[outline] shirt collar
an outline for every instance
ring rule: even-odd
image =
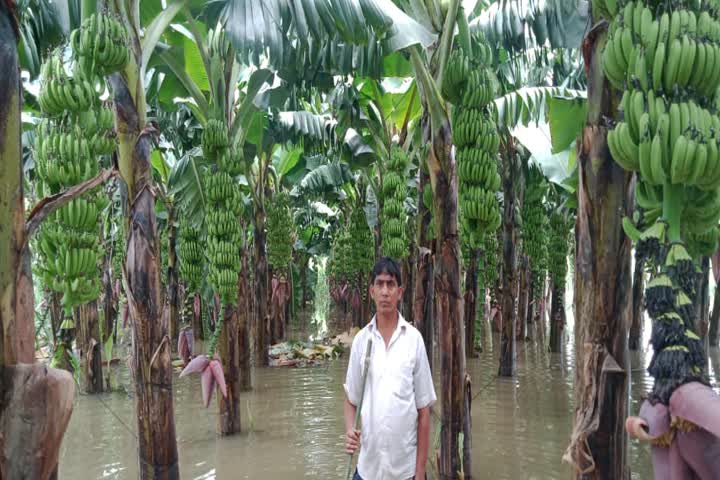
[[[398,311],[398,324],[396,329],[398,328],[403,330],[407,330],[406,329],[409,324],[404,318],[402,314]],[[372,331],[377,329],[376,319],[376,315],[373,315],[371,322],[369,324],[369,329]]]

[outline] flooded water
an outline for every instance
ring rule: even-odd
[[[195,377],[174,380],[175,410],[182,479],[252,479],[275,480],[300,479],[339,479],[343,477],[348,459],[343,452],[343,383],[347,361],[344,357],[321,367],[299,369],[275,368],[254,369],[254,391],[241,394],[243,434],[222,439],[215,434],[217,411],[214,401],[209,409],[202,408],[199,379]],[[570,467],[560,462],[572,429],[572,406],[573,356],[571,335],[566,335],[566,348],[563,354],[550,354],[538,343],[518,342],[518,370],[516,379],[498,379],[497,342],[487,342],[481,357],[467,361],[473,382],[472,424],[473,432],[473,479],[550,479],[569,478]],[[128,394],[116,392],[95,396],[78,396],[61,452],[60,479],[137,479],[134,401]],[[650,357],[650,352],[632,352],[632,412],[636,413],[640,396],[651,388],[652,380],[644,371]],[[651,478],[649,448],[630,442],[630,459],[634,480]],[[720,362],[720,352],[715,348],[711,353],[711,373],[715,374]]]

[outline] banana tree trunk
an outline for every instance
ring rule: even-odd
[[[133,332],[132,357],[132,372],[135,382],[139,479],[179,479],[178,455],[175,428],[172,380],[171,347],[167,323],[163,321],[163,309],[160,263],[160,244],[157,230],[150,155],[153,148],[153,136],[158,133],[145,119],[145,96],[143,79],[139,77],[141,50],[138,38],[130,34],[131,59],[123,72],[109,77],[116,115],[116,127],[120,139],[118,161],[119,169],[128,191],[128,207],[126,221],[126,249],[124,281],[128,312]]]
[[[414,324],[413,305],[414,274],[415,256],[416,247],[413,239],[411,239],[409,248],[410,252],[408,256],[403,263],[404,264],[403,281],[405,288],[403,299],[403,315],[407,321]]]
[[[264,205],[261,203],[255,206],[254,227],[254,258],[255,272],[254,270],[255,305],[256,345],[256,358],[258,366],[267,366],[269,363],[268,355],[269,341],[270,341],[268,328],[268,266],[266,254],[266,234],[265,225],[266,215]]]
[[[112,255],[108,254],[105,258],[103,272],[102,284],[103,292],[102,299],[103,321],[103,328],[102,343],[104,344],[113,334],[118,313],[118,300],[113,283],[113,278],[111,270],[112,259]]]
[[[632,303],[631,272],[631,242],[622,229],[622,217],[632,214],[633,198],[632,173],[624,171],[611,157],[607,146],[608,120],[616,114],[618,97],[604,77],[601,64],[602,51],[607,38],[607,22],[599,22],[587,33],[582,46],[588,81],[588,117],[578,144],[578,203],[576,228],[575,298],[576,359],[574,389],[574,428],[565,458],[575,467],[574,479],[625,479],[630,477],[627,459],[627,437],[623,428],[628,411],[629,381],[630,368],[627,342]]]
[[[564,330],[566,319],[566,315],[564,303],[564,291],[560,288],[555,286],[554,281],[551,288],[550,313],[549,317],[550,327],[550,331],[549,348],[551,352],[558,353],[562,351],[564,336]]]
[[[460,247],[458,235],[458,182],[456,172],[456,163],[451,151],[452,147],[450,124],[445,122],[434,134],[428,162],[433,190],[433,207],[436,214],[437,253],[435,260],[435,295],[437,310],[441,371],[441,420],[439,473],[441,479],[458,479],[458,472],[463,472],[465,480],[471,478],[471,464],[461,464],[460,448],[460,434],[464,431],[466,411],[465,386],[466,374],[463,323],[463,300],[460,282]]]
[[[644,310],[643,306],[644,296],[644,261],[638,258],[635,262],[635,269],[633,274],[632,301],[632,317],[629,335],[629,349],[635,351],[640,350],[640,343],[642,335],[644,320]]]
[[[517,257],[516,249],[517,245],[517,229],[515,225],[516,194],[515,181],[518,169],[516,164],[518,160],[516,154],[509,144],[503,150],[503,179],[504,201],[503,226],[503,264],[502,287],[502,320],[500,354],[499,376],[512,377],[516,372],[516,342],[515,327],[517,319],[517,313],[516,304],[519,284],[518,280]]]
[[[413,302],[413,314],[418,330],[422,333],[431,370],[433,365],[433,348],[434,288],[433,259],[432,251],[434,242],[429,239],[429,231],[430,225],[433,220],[431,211],[424,205],[422,192],[425,186],[430,183],[429,173],[421,167],[419,184],[417,241],[418,249],[415,266],[416,270],[414,276],[415,284]]]
[[[177,339],[179,332],[179,320],[180,304],[177,255],[176,251],[177,231],[175,224],[175,209],[170,206],[168,214],[168,255],[167,280],[170,312],[169,316],[168,335],[170,339]],[[177,342],[171,342],[172,350],[176,352],[177,346]]]
[[[530,292],[530,281],[529,277],[530,273],[528,256],[524,254],[520,256],[519,281],[519,295],[518,302],[517,327],[516,336],[517,340],[525,341],[528,335],[529,328],[527,323],[529,306]]]
[[[0,77],[0,360],[0,455],[0,479],[31,479],[46,480],[57,474],[60,445],[71,415],[74,395],[74,381],[69,373],[41,365],[24,365],[34,363],[34,300],[29,248],[26,243],[21,136],[21,112],[22,96],[17,48],[18,38],[12,2],[1,2],[0,10],[0,63],[7,70]]]
[[[103,392],[102,345],[100,333],[98,314],[98,305],[96,299],[79,307],[81,350],[84,357],[84,362],[83,371],[85,392],[90,394],[95,393],[99,393]]]
[[[50,317],[53,339],[53,345],[56,345],[58,341],[57,335],[61,324],[63,315],[62,308],[60,301],[60,296],[58,292],[52,290],[47,294],[49,295],[48,300],[50,302],[49,309]]]
[[[465,280],[464,310],[465,340],[465,349],[468,357],[477,357],[475,350],[475,339],[476,331],[475,331],[477,311],[478,287],[478,263],[479,249],[471,248],[469,263],[466,271]]]
[[[251,314],[248,308],[252,302],[249,292],[248,277],[249,272],[248,265],[248,257],[247,244],[241,250],[241,270],[238,276],[238,328],[239,350],[240,388],[241,391],[247,391],[252,390],[251,369],[250,332],[249,321]]]
[[[224,321],[218,340],[218,349],[224,372],[227,393],[227,397],[217,394],[219,410],[218,423],[218,434],[225,436],[241,432],[240,397],[240,355],[238,305],[226,304],[223,309]]]

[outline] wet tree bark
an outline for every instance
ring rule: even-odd
[[[644,302],[644,262],[640,259],[636,259],[635,264],[635,269],[633,275],[633,285],[632,290],[633,294],[632,313],[632,318],[629,335],[629,349],[635,351],[640,349],[640,343],[642,336],[644,317],[643,300]]]
[[[241,431],[240,399],[240,350],[238,316],[238,309],[236,305],[228,304],[223,307],[224,323],[218,341],[218,350],[224,372],[227,392],[227,398],[223,397],[218,388],[217,394],[219,410],[218,425],[218,434],[223,435],[232,435]]]
[[[502,149],[504,205],[503,222],[503,255],[502,296],[502,320],[500,354],[499,376],[513,377],[516,372],[516,344],[515,327],[517,319],[517,313],[516,303],[518,296],[518,274],[516,253],[517,239],[517,230],[515,226],[515,212],[517,199],[515,193],[515,180],[518,169],[516,164],[518,160],[515,152],[511,145],[505,145]]]
[[[627,343],[631,312],[631,242],[622,229],[622,216],[631,215],[633,202],[632,173],[624,171],[611,158],[607,145],[607,120],[616,114],[619,97],[602,75],[601,53],[607,38],[607,22],[599,22],[584,37],[582,48],[588,80],[588,118],[578,146],[578,170],[579,176],[576,233],[575,301],[576,359],[574,390],[574,425],[572,437],[565,458],[574,465],[576,479],[627,479],[630,475],[627,462],[627,437],[623,428],[628,411],[629,365]]]
[[[559,288],[555,286],[553,281],[552,290],[549,323],[550,321],[550,333],[549,348],[551,352],[558,353],[562,351],[564,332],[564,328],[566,320],[566,315],[564,301],[564,292]]]
[[[266,237],[265,222],[266,216],[263,203],[255,204],[254,229],[254,257],[255,319],[256,328],[255,349],[257,366],[266,366],[270,363],[267,355],[270,338],[268,330],[268,267],[266,253],[265,249],[266,245]]]
[[[252,302],[248,282],[248,254],[246,244],[241,251],[241,270],[238,276],[238,327],[239,349],[240,391],[247,391],[252,390],[250,336],[250,331],[249,324],[250,314],[249,307]]]
[[[22,96],[17,48],[18,40],[13,2],[1,2],[0,7],[0,63],[6,70],[0,77],[0,480],[27,479],[47,480],[57,469],[60,444],[70,418],[74,393],[74,381],[69,373],[41,365],[21,365],[34,363],[34,301],[30,255],[26,242],[26,231],[24,205],[21,134]]]
[[[106,343],[113,333],[118,313],[118,299],[114,289],[112,272],[111,268],[112,262],[112,254],[108,254],[105,258],[102,281],[103,285],[102,305],[103,313],[103,326],[102,343]]]
[[[49,293],[49,299],[50,305],[49,307],[51,324],[53,339],[53,345],[57,344],[58,340],[57,336],[59,328],[62,323],[62,318],[63,314],[62,309],[60,302],[60,295],[56,292],[51,290]]]
[[[415,252],[416,248],[414,239],[411,239],[409,247],[410,253],[403,263],[404,264],[403,283],[405,289],[403,297],[403,315],[408,322],[414,324],[413,300],[414,278]]]
[[[520,274],[519,283],[518,314],[517,317],[517,339],[523,341],[526,339],[529,331],[528,324],[528,316],[530,293],[529,285],[530,281],[529,277],[530,273],[528,256],[523,253],[520,258],[519,276]]]
[[[195,291],[196,292],[192,292],[192,312],[191,323],[194,337],[199,339],[204,340],[205,336],[202,321],[202,299],[199,292]]]
[[[100,334],[98,314],[98,305],[96,299],[79,307],[81,348],[84,359],[83,371],[85,392],[90,394],[95,393],[101,393],[103,389],[102,351],[102,343],[100,338]]]
[[[466,369],[465,364],[463,321],[463,301],[460,283],[460,247],[458,235],[458,187],[455,160],[451,154],[452,143],[450,127],[446,122],[434,134],[428,160],[433,189],[433,205],[436,215],[437,251],[434,270],[435,280],[435,295],[438,321],[441,379],[441,420],[439,473],[441,479],[455,479],[462,470],[466,479],[471,478],[472,467],[468,464],[461,465],[459,436],[464,430],[466,413],[465,388]]]
[[[123,281],[133,335],[131,371],[135,381],[139,479],[160,479],[174,480],[179,478],[179,472],[172,388],[171,342],[168,336],[168,325],[162,314],[163,309],[159,246],[150,158],[153,145],[152,136],[157,133],[154,127],[146,122],[145,96],[143,80],[139,75],[142,51],[132,21],[121,12],[114,12],[120,15],[128,30],[131,59],[123,71],[108,78],[113,96],[119,140],[118,164],[122,178],[127,186],[129,207],[126,219],[126,252]]]
[[[0,480],[30,479],[37,480],[45,480],[57,478],[58,465],[61,442],[72,413],[74,394],[74,383],[71,374],[64,370],[50,369],[40,363],[32,365],[20,364],[0,367],[0,436],[3,440],[0,444]]]
[[[413,314],[416,326],[423,336],[425,347],[431,370],[433,365],[433,348],[434,330],[433,326],[434,310],[433,306],[434,290],[433,257],[432,253],[433,243],[429,238],[429,228],[433,218],[431,211],[424,205],[422,192],[425,186],[429,184],[430,180],[429,174],[426,169],[421,168],[418,188],[419,194],[418,202],[417,241],[418,249],[415,266],[416,270],[414,276],[415,286],[413,294]],[[424,113],[423,120],[427,122],[427,115]]]
[[[527,309],[525,317],[526,331],[525,337],[527,341],[533,341],[534,338],[533,331],[536,326],[535,321],[535,312],[538,307],[536,300],[535,281],[531,268],[528,268],[528,292]]]
[[[179,282],[178,277],[176,244],[177,238],[177,229],[175,225],[175,209],[170,207],[168,217],[168,255],[167,280],[170,312],[169,317],[168,335],[170,339],[177,339],[179,332],[179,312],[180,308],[179,293]],[[173,341],[170,343],[174,352],[177,348],[177,342]]]
[[[464,308],[465,344],[466,353],[468,357],[475,357],[479,356],[475,352],[475,329],[477,310],[478,286],[478,263],[479,249],[471,249],[469,263],[466,271],[465,280]]]

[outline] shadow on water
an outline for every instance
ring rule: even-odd
[[[223,439],[216,435],[217,406],[202,408],[199,378],[174,378],[175,407],[181,474],[185,479],[342,479],[348,459],[342,451],[344,425],[342,415],[344,377],[347,361],[345,357],[322,366],[302,369],[268,368],[254,370],[254,391],[241,394],[243,434]],[[571,324],[565,334],[565,352],[552,355],[537,342],[518,342],[518,371],[516,379],[497,378],[498,339],[487,338],[484,350],[478,358],[468,360],[468,369],[473,381],[472,415],[474,479],[569,479],[570,467],[560,461],[572,429],[573,354]],[[60,479],[137,479],[134,400],[130,394],[116,392],[95,396],[79,396],[62,446]],[[650,359],[650,352],[631,352],[632,370],[632,413],[637,412],[640,396],[651,388],[652,382],[645,369]],[[649,449],[631,441],[630,458],[634,480],[651,478]],[[711,373],[720,369],[720,352],[715,348],[711,353]],[[121,373],[121,384],[131,384],[126,372]],[[647,323],[644,345],[650,330]],[[440,387],[436,371],[436,390]]]

